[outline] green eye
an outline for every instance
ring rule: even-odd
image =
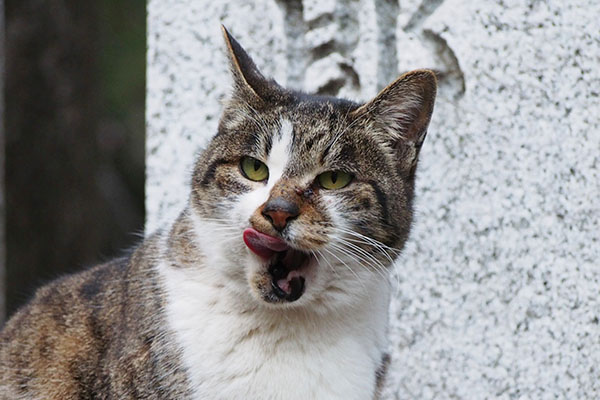
[[[330,190],[340,189],[346,186],[350,183],[352,179],[351,175],[345,172],[339,171],[328,171],[321,174],[317,177],[319,184],[325,189],[332,189]]]
[[[267,179],[269,175],[268,169],[266,165],[262,162],[254,158],[246,156],[242,158],[241,163],[241,169],[245,177],[251,180],[256,181],[263,181]]]

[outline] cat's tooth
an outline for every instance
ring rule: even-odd
[[[292,302],[300,298],[304,291],[305,279],[301,276],[291,278],[288,283],[290,289],[289,294],[286,298],[288,301]]]
[[[290,284],[287,279],[288,278],[284,278],[277,281],[277,286],[288,295],[290,294]]]

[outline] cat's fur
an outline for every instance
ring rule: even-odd
[[[426,69],[405,74],[365,105],[334,98],[292,92],[263,77],[238,43],[224,30],[234,79],[233,95],[224,110],[217,134],[196,162],[189,205],[172,225],[146,239],[130,256],[57,281],[40,289],[33,300],[9,321],[0,336],[0,399],[345,399],[374,399],[380,389],[388,360],[385,339],[389,297],[388,268],[410,231],[415,173],[418,154],[432,113],[436,87],[435,75]],[[286,241],[307,260],[299,270],[306,283],[300,298],[294,301],[275,295],[269,263],[252,253],[242,241],[242,232],[249,227]],[[274,199],[296,205],[299,213],[280,231],[264,213],[265,204]],[[251,156],[267,164],[270,176],[266,182],[253,182],[242,175],[239,164],[242,156]],[[353,175],[352,183],[340,190],[327,190],[316,184],[316,175],[329,170],[341,170]]]

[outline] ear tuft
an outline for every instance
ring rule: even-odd
[[[221,26],[224,38],[228,51],[228,55],[230,66],[234,81],[234,88],[235,94],[240,96],[248,101],[257,100],[268,101],[284,90],[274,81],[266,78],[260,72],[251,58],[243,48],[237,41],[222,24]]]
[[[420,147],[425,137],[433,110],[437,86],[437,80],[434,72],[430,70],[416,70],[403,75],[385,88],[372,100],[353,112],[354,116],[369,119],[378,131],[383,131],[387,138],[393,142],[402,142]]]

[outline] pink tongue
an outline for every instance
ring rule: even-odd
[[[288,245],[282,240],[260,232],[252,228],[247,228],[243,233],[243,239],[248,248],[257,255],[264,258],[269,258],[276,252],[284,251],[288,249]]]

